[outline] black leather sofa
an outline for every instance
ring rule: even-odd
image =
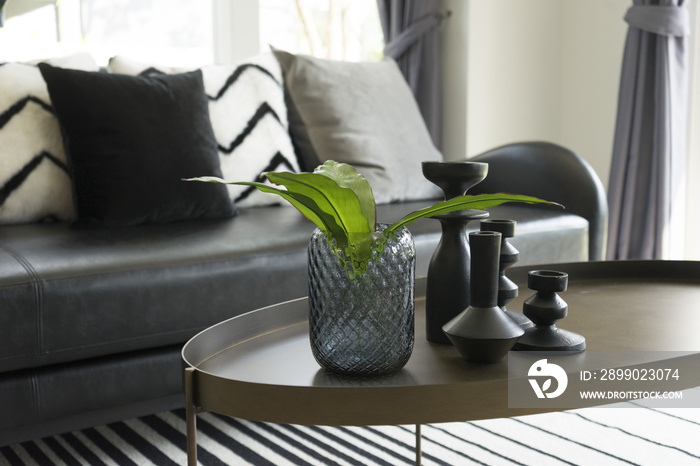
[[[233,219],[220,221],[196,221],[109,230],[73,230],[65,223],[4,226],[0,229],[0,419],[0,445],[182,406],[180,348],[196,332],[227,318],[274,303],[306,295],[306,246],[314,226],[291,207],[261,207],[246,209]],[[533,194],[567,205],[567,211],[540,206],[506,205],[491,209],[491,217],[518,220],[517,236],[511,241],[521,252],[520,265],[603,259],[607,206],[600,181],[585,161],[564,148],[546,143],[524,143],[505,146],[477,157],[491,164],[489,175],[477,190]],[[417,275],[425,275],[432,252],[441,237],[438,221],[422,220],[411,226],[418,255]],[[378,206],[378,220],[391,222],[427,203],[413,202]]]

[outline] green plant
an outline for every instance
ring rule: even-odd
[[[215,177],[200,177],[187,180],[253,186],[263,192],[279,195],[295,207],[324,233],[351,277],[362,276],[374,251],[381,252],[386,242],[386,236],[418,220],[465,209],[484,209],[508,202],[558,204],[529,196],[502,193],[459,196],[450,200],[438,202],[429,207],[411,213],[379,233],[376,228],[376,210],[374,197],[368,181],[350,165],[328,161],[310,173],[268,173],[264,175],[273,183],[286,189],[281,189],[258,182],[234,182]]]

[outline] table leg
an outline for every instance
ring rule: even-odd
[[[188,466],[197,466],[197,444],[196,435],[197,431],[196,424],[196,409],[194,405],[193,388],[193,377],[195,369],[192,367],[187,367],[184,372],[184,379],[186,402],[186,415],[187,437],[187,448]]]
[[[415,463],[416,466],[421,466],[422,460],[422,439],[421,424],[416,424],[415,433],[415,452],[416,456]]]

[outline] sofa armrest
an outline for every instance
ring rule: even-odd
[[[606,195],[601,181],[591,166],[583,159],[572,151],[556,144],[545,142],[519,142],[498,147],[473,157],[470,161],[486,162],[490,165],[486,179],[471,189],[470,194],[501,192],[509,192],[534,196],[563,204],[568,212],[581,216],[589,222],[589,260],[600,260],[604,259],[607,240],[607,224],[608,208]]]

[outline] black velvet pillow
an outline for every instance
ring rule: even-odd
[[[217,147],[209,119],[207,98],[203,90],[201,71],[181,74],[140,77],[63,69],[40,64],[63,135],[65,148],[73,176],[78,218],[74,226],[93,227],[127,226],[145,223],[160,223],[197,218],[220,218],[234,215],[235,211],[224,185],[181,181],[181,179],[198,176],[221,176]]]

